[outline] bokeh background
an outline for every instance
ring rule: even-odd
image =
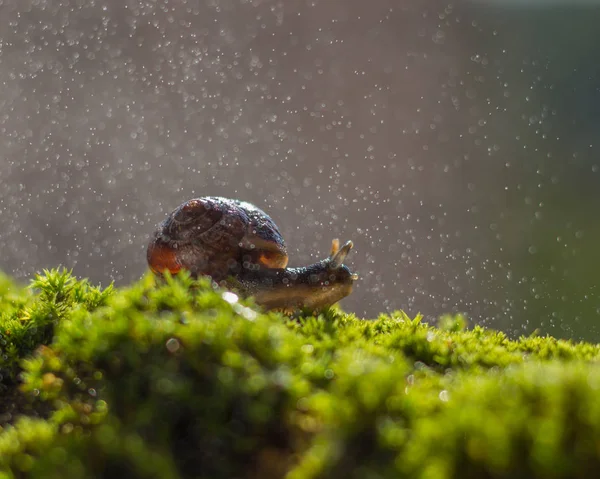
[[[598,147],[600,124],[600,10],[592,3],[446,2],[431,0],[63,0],[2,0],[0,10],[0,269],[26,282],[35,271],[61,264],[96,283],[124,285],[144,275],[147,237],[170,210],[193,196],[222,195],[252,201],[272,215],[287,241],[293,266],[325,257],[333,237],[353,240],[356,246],[346,262],[362,276],[353,294],[341,303],[345,309],[369,318],[397,308],[432,319],[446,312],[463,311],[472,321],[519,335],[536,329],[565,338],[600,340],[599,245],[600,171]]]

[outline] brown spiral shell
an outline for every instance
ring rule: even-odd
[[[182,269],[188,269],[193,276],[208,275],[218,282],[237,273],[242,269],[263,266],[269,268],[285,268],[288,261],[285,243],[277,226],[266,213],[252,204],[238,200],[218,197],[203,197],[189,200],[178,207],[162,222],[150,241],[147,252],[148,263],[154,272],[161,273],[168,269],[173,274]]]

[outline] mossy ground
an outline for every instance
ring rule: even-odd
[[[512,341],[503,333],[478,327],[466,328],[463,317],[443,317],[435,327],[397,312],[368,322],[334,308],[323,314],[290,319],[275,313],[265,314],[230,293],[213,289],[208,281],[193,282],[183,275],[157,286],[151,276],[126,289],[97,288],[62,271],[50,271],[33,279],[29,288],[20,288],[5,277],[0,278],[0,423],[0,477],[290,478],[437,478],[588,477],[600,468],[600,392],[599,346],[544,337],[523,337]]]

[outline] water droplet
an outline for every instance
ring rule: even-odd
[[[166,342],[166,346],[169,352],[174,353],[178,351],[180,347],[180,345],[179,341],[175,338],[171,338]]]
[[[226,301],[231,304],[237,303],[239,299],[239,297],[234,293],[227,291],[229,292],[225,292],[222,294],[222,298]]]

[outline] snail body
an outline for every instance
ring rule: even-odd
[[[274,221],[262,210],[248,202],[218,197],[204,197],[188,200],[175,209],[158,227],[152,236],[147,251],[147,258],[150,269],[159,276],[168,270],[172,275],[182,270],[188,270],[193,277],[209,276],[217,283],[236,290],[245,296],[253,296],[257,304],[267,308],[287,311],[301,309],[317,310],[330,306],[349,294],[357,277],[343,262],[353,245],[349,240],[340,249],[338,240],[333,240],[331,253],[328,258],[305,267],[287,268],[288,257],[284,239]]]

